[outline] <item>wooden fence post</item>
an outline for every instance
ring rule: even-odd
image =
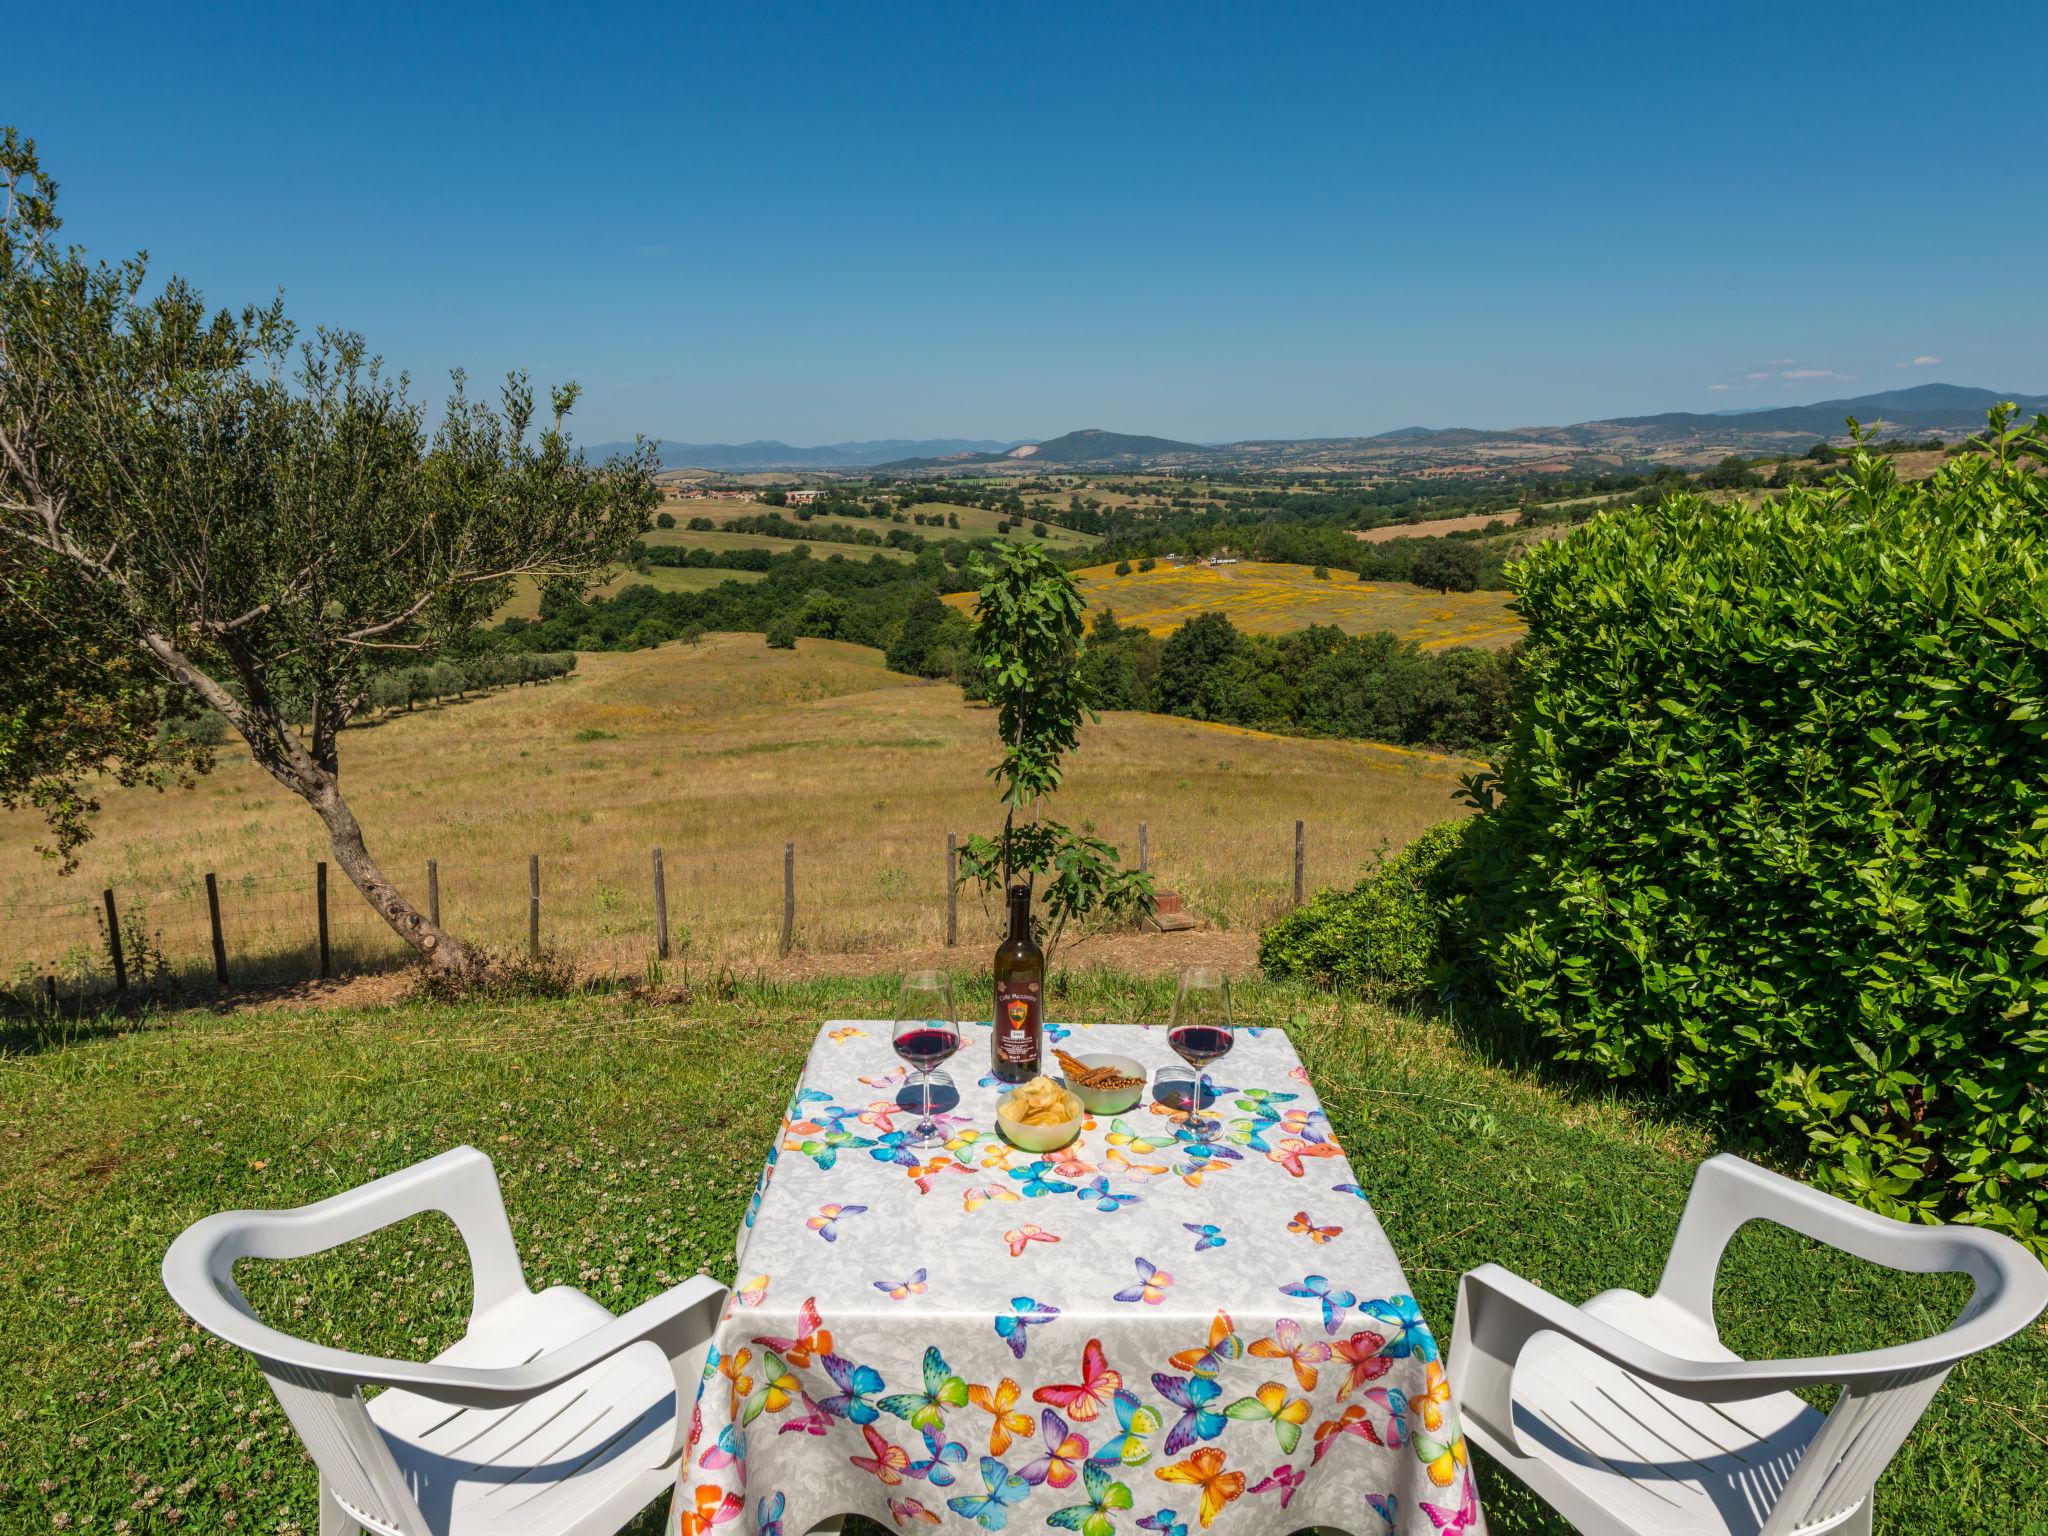
[[[1303,904],[1304,892],[1305,837],[1305,823],[1298,819],[1295,824],[1293,867],[1293,904],[1297,907]]]
[[[780,954],[786,957],[792,948],[795,907],[794,870],[794,842],[785,843],[784,856],[784,893],[782,925],[780,939]]]
[[[427,882],[429,917],[430,922],[438,929],[441,925],[441,915],[437,860],[429,859],[427,863]]]
[[[115,896],[111,887],[103,891],[104,908],[107,921],[111,960],[115,973],[117,990],[126,991],[127,977],[122,941],[119,928]]]
[[[540,866],[538,853],[529,853],[529,957],[538,960],[540,953]]]
[[[958,874],[957,835],[949,831],[946,841],[947,894],[946,901],[946,946],[953,947],[957,941],[957,896]]]
[[[208,872],[205,877],[216,982],[222,986],[228,983],[227,963],[216,874]]]
[[[53,974],[45,974],[42,979],[44,998],[49,1011],[53,1016],[57,1013],[59,1006],[58,988],[56,978]]]
[[[316,901],[318,932],[319,972],[320,979],[328,979],[331,974],[331,959],[328,902],[328,867],[325,861],[316,862]]]
[[[657,845],[652,851],[652,868],[655,914],[657,929],[657,955],[659,959],[667,960],[671,952],[662,849]]]
[[[1149,868],[1148,830],[1147,823],[1141,821],[1139,825],[1138,845],[1139,849],[1139,872],[1146,872]]]

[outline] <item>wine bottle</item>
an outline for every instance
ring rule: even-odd
[[[1009,887],[1009,932],[994,956],[995,1015],[992,1036],[992,1072],[1002,1081],[1020,1084],[1040,1074],[1044,956],[1031,931],[1029,886],[1020,884]]]

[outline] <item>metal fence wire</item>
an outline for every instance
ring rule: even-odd
[[[554,852],[428,863],[415,870],[385,868],[407,899],[465,942],[510,956],[541,948],[590,970],[638,971],[655,958],[740,967],[762,964],[789,953],[828,957],[994,941],[1001,905],[951,881],[953,839],[940,833],[646,848],[633,855]],[[138,881],[0,908],[0,983],[23,1004],[92,998],[133,986],[252,986],[391,969],[408,963],[411,952],[337,868],[317,862],[291,869],[198,871],[171,881]],[[1364,828],[1335,828],[1311,841],[1304,822],[1246,831],[1241,858],[1182,858],[1171,821],[1139,825],[1125,845],[1194,918],[1222,928],[1255,926],[1303,899],[1311,874],[1347,884],[1378,857],[1379,846]]]

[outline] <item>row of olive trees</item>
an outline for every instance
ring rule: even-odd
[[[506,686],[524,686],[548,681],[571,673],[577,665],[576,652],[494,652],[461,661],[444,659],[425,665],[389,669],[371,677],[368,693],[370,706],[387,710],[411,710],[418,705]]]
[[[572,447],[562,425],[578,391],[560,386],[541,415],[523,374],[508,378],[496,409],[467,396],[460,372],[438,427],[354,334],[321,331],[303,346],[280,305],[212,313],[192,287],[174,278],[148,293],[142,257],[110,266],[59,240],[54,185],[41,169],[33,141],[0,131],[0,587],[7,629],[37,632],[34,654],[62,665],[0,669],[0,803],[42,806],[64,854],[83,837],[96,775],[152,772],[159,742],[178,738],[151,725],[204,707],[223,717],[264,770],[305,801],[325,826],[336,862],[402,939],[436,966],[462,965],[466,951],[407,901],[379,868],[342,790],[339,741],[396,651],[428,663],[490,616],[522,577],[550,592],[574,588],[630,553],[656,502],[651,447],[592,467]]]

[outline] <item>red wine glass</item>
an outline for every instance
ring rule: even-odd
[[[1206,1083],[1205,1068],[1228,1053],[1233,1042],[1228,980],[1218,968],[1198,965],[1182,970],[1168,1033],[1169,1046],[1191,1067],[1189,1107],[1184,1124],[1185,1135],[1198,1142],[1213,1141],[1222,1131],[1221,1121],[1201,1114]]]
[[[906,974],[899,992],[892,1038],[893,1048],[915,1075],[921,1089],[921,1118],[904,1145],[929,1148],[945,1140],[930,1111],[934,1071],[960,1048],[960,1034],[949,976],[939,971],[916,971]]]

